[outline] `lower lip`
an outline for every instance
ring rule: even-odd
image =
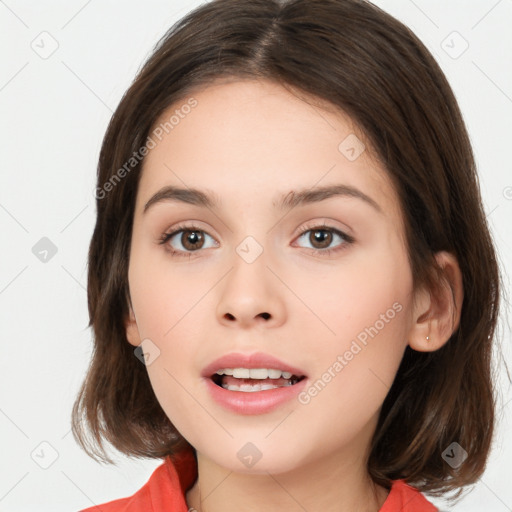
[[[212,379],[206,378],[206,385],[212,397],[218,404],[231,411],[241,414],[250,415],[263,414],[272,411],[297,396],[304,388],[306,384],[307,378],[305,378],[293,385],[268,390],[251,392],[235,391],[231,391],[223,388],[214,383]]]

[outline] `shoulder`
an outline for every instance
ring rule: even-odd
[[[390,492],[379,512],[438,512],[438,508],[428,501],[423,494],[413,487],[409,485],[403,480],[394,480]]]
[[[119,499],[80,510],[80,512],[176,512],[188,511],[184,495],[185,491],[193,484],[197,475],[196,461],[192,453],[178,455],[172,458],[169,456],[164,459],[163,463],[154,470],[149,479],[136,493],[129,497]]]
[[[84,509],[80,510],[80,512],[136,512],[144,510],[153,511],[153,508],[151,504],[151,489],[165,481],[162,474],[162,470],[165,471],[165,462],[154,470],[148,481],[135,493],[132,496],[118,499]]]
[[[149,498],[146,493],[141,493],[142,489],[130,497],[115,500],[88,508],[79,510],[79,512],[131,512],[142,511],[147,505],[149,501]]]

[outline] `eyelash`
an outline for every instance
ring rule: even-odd
[[[323,224],[322,225],[306,226],[301,230],[297,238],[301,238],[306,233],[310,231],[328,231],[341,237],[344,242],[336,248],[332,249],[308,249],[315,253],[319,253],[323,256],[327,256],[345,249],[345,246],[351,244],[355,241],[354,238],[333,227]],[[171,233],[163,233],[159,240],[159,244],[164,245],[177,234],[183,231],[196,231],[208,234],[203,230],[195,226],[189,225],[178,225]],[[169,244],[166,248],[172,256],[183,257],[192,257],[194,253],[200,251],[176,251]]]
[[[343,243],[335,248],[325,249],[308,249],[316,254],[320,254],[323,256],[328,256],[341,251],[345,249],[347,245],[354,243],[354,238],[339,230],[333,227],[329,226],[325,224],[318,225],[306,226],[302,228],[297,238],[301,238],[305,234],[311,231],[326,231],[339,236],[343,241]]]
[[[187,225],[179,224],[171,233],[163,233],[160,239],[159,244],[165,244],[175,235],[185,230],[190,231],[197,231],[207,233],[196,226],[191,225]],[[175,250],[169,245],[164,248],[173,256],[184,257],[192,258],[194,252],[190,251],[187,252]]]

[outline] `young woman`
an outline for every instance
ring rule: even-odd
[[[167,32],[123,98],[107,130],[100,157],[97,187],[97,221],[90,247],[88,293],[95,352],[73,411],[74,434],[89,455],[109,461],[103,446],[105,440],[127,455],[163,459],[145,486],[132,496],[98,506],[102,511],[217,511],[246,510],[416,512],[437,510],[423,494],[442,495],[475,482],[484,470],[493,432],[494,404],[490,357],[499,306],[499,271],[480,196],[471,146],[456,100],[441,70],[421,42],[405,26],[370,3],[357,0],[214,0],[193,11]]]

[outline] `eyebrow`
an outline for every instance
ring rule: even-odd
[[[380,213],[384,213],[376,201],[355,187],[341,184],[293,191],[283,195],[272,203],[275,209],[282,210],[292,208],[322,201],[337,196],[357,198],[371,206]],[[156,192],[146,203],[143,210],[143,214],[152,206],[158,203],[165,202],[180,202],[214,210],[218,209],[221,203],[219,197],[211,191],[204,191],[193,188],[181,188],[174,186],[165,186]]]
[[[281,210],[318,202],[337,196],[357,198],[365,202],[381,213],[383,212],[377,202],[357,188],[346,185],[341,184],[335,185],[305,189],[298,191],[292,191],[280,198],[278,202],[273,202],[274,207]]]

